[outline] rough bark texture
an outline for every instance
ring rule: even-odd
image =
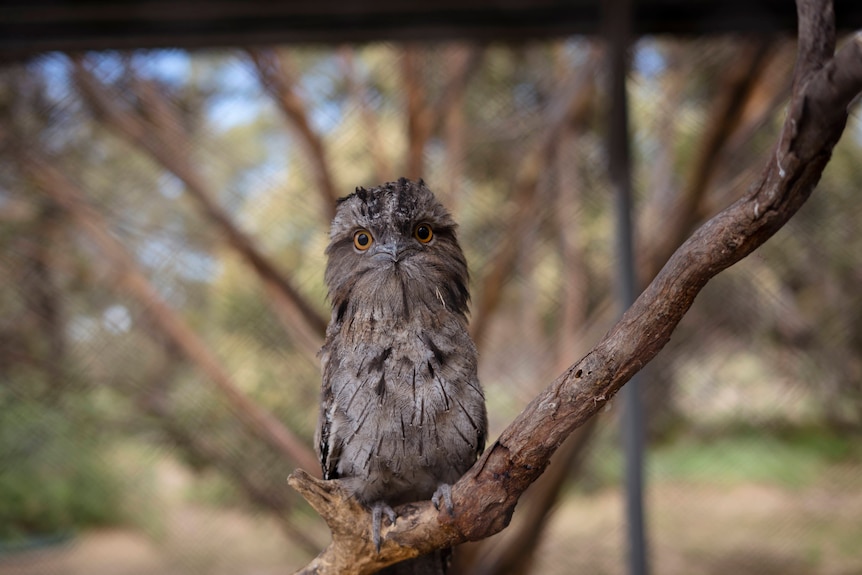
[[[614,327],[586,356],[570,367],[528,405],[469,472],[451,488],[455,515],[437,511],[429,501],[397,507],[398,522],[383,529],[384,542],[378,555],[370,542],[368,511],[351,499],[336,481],[317,481],[299,469],[289,481],[327,521],[333,533],[333,542],[300,573],[372,573],[386,565],[440,548],[487,537],[504,529],[522,492],[543,473],[550,457],[568,435],[599,411],[635,373],[658,354],[706,281],[751,253],[782,227],[810,196],[845,126],[849,105],[862,89],[862,34],[855,35],[834,57],[834,18],[830,2],[799,0],[799,52],[793,92],[782,134],[757,183],[739,200],[704,224],[677,250],[659,274]]]

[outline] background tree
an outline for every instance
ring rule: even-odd
[[[546,383],[605,333],[614,320],[610,200],[604,174],[601,47],[578,38],[516,45],[371,45],[333,50],[271,48],[248,51],[55,54],[3,69],[0,192],[0,267],[6,280],[0,288],[0,377],[5,430],[44,420],[43,429],[63,429],[46,416],[53,413],[78,431],[66,444],[106,452],[119,442],[172,449],[201,474],[213,469],[228,479],[235,497],[276,516],[288,538],[312,555],[327,539],[283,480],[297,465],[316,471],[310,446],[319,381],[315,352],[325,318],[322,255],[331,197],[402,175],[421,174],[456,213],[473,278],[472,328],[482,351],[481,377],[488,391],[493,438]],[[858,216],[858,118],[852,117],[847,136],[836,149],[817,196],[763,249],[706,287],[650,374],[655,431],[665,444],[727,434],[740,426],[776,433],[811,427],[857,434],[860,420]],[[632,79],[642,277],[646,284],[691,230],[739,197],[780,133],[795,51],[791,40],[646,39],[638,43]],[[611,418],[603,417],[573,436],[520,506],[511,529],[464,554],[464,571],[524,572],[566,486],[601,484],[614,437]],[[2,456],[35,460],[7,440]],[[89,469],[83,477],[109,477],[105,469]]]

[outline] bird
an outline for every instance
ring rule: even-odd
[[[371,536],[379,553],[382,518],[397,522],[393,506],[431,499],[436,507],[454,513],[450,488],[483,453],[488,425],[484,393],[477,376],[477,349],[468,332],[469,277],[466,259],[457,239],[455,221],[422,180],[399,179],[369,189],[361,188],[338,200],[330,231],[324,277],[332,312],[320,354],[322,373],[321,400],[315,444],[325,479],[336,479],[372,512]],[[451,552],[441,551],[392,565],[381,573],[445,573]]]

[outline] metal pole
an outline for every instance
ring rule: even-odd
[[[635,270],[631,210],[631,165],[629,143],[626,79],[629,68],[629,51],[633,13],[631,0],[604,0],[610,80],[609,84],[610,106],[608,117],[609,174],[616,201],[616,217],[619,285],[618,296],[621,308],[625,310],[633,303],[637,295],[637,282]],[[629,574],[634,575],[648,575],[646,540],[644,522],[643,487],[644,416],[640,393],[639,379],[636,375],[623,388],[622,432],[625,455],[625,484]]]

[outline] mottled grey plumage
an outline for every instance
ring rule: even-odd
[[[403,178],[369,190],[360,189],[340,201],[332,225],[325,278],[333,311],[321,354],[323,374],[322,401],[316,441],[325,479],[337,478],[374,512],[374,533],[377,538],[383,513],[394,519],[390,506],[428,499],[451,506],[448,488],[474,463],[484,446],[487,424],[484,397],[477,378],[477,352],[467,330],[468,276],[466,262],[455,235],[456,224],[422,181],[416,183]],[[442,555],[430,555],[394,566],[401,573],[442,573]]]

